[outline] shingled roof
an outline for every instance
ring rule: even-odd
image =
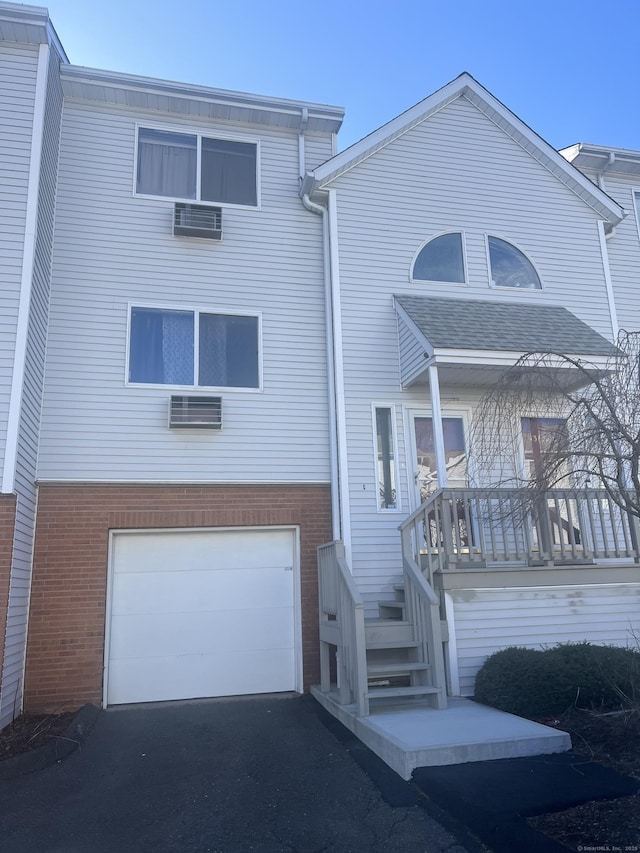
[[[564,307],[509,302],[396,295],[395,300],[434,348],[488,351],[533,352],[551,352],[581,356],[612,356],[619,352],[615,346]]]

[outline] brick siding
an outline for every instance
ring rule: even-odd
[[[101,705],[104,652],[105,614],[109,530],[128,529],[296,525],[300,528],[301,605],[304,687],[319,681],[316,547],[331,538],[329,486],[238,486],[42,484],[39,491],[25,684],[25,711],[35,714],[76,708],[89,701]]]

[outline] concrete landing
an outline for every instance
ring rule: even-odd
[[[322,693],[318,687],[311,687],[314,698],[404,779],[408,780],[416,768],[521,757],[562,752],[571,749],[570,734],[461,698],[450,698],[447,710],[439,710],[418,704],[375,708],[368,717],[357,717],[355,705],[340,706],[336,692]]]

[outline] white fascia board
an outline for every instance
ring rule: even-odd
[[[448,348],[436,348],[434,354],[436,365],[451,364],[477,366],[511,366],[528,353],[513,351],[468,350]],[[611,359],[606,356],[587,356],[567,353],[563,355],[541,353],[547,360],[546,367],[567,367],[566,358],[572,359],[583,364],[587,367],[603,370],[610,369]]]
[[[465,72],[438,91],[317,168],[314,172],[317,187],[323,187],[393,141],[460,96],[464,96],[525,150],[607,221],[614,225],[624,218],[624,210],[612,199],[596,186],[568,161],[473,78]]]
[[[318,187],[325,185],[375,153],[423,121],[434,112],[442,108],[462,94],[467,81],[472,79],[466,72],[439,90],[352,145],[314,170],[313,174]]]
[[[292,128],[299,130],[301,113],[305,108],[308,112],[308,129],[314,130],[314,123],[330,123],[336,132],[341,125],[344,115],[344,108],[336,106],[264,96],[248,93],[212,88],[203,86],[79,66],[67,65],[61,71],[62,83],[80,83],[84,87],[94,86],[97,90],[106,89],[129,91],[156,96],[182,97],[190,101],[212,103],[225,107],[244,108],[253,112],[289,116]]]

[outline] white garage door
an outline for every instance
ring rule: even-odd
[[[239,529],[233,530],[191,530],[114,534],[113,541],[111,608],[107,678],[107,704],[115,704],[295,690],[296,686],[294,582],[295,541],[293,530]]]

